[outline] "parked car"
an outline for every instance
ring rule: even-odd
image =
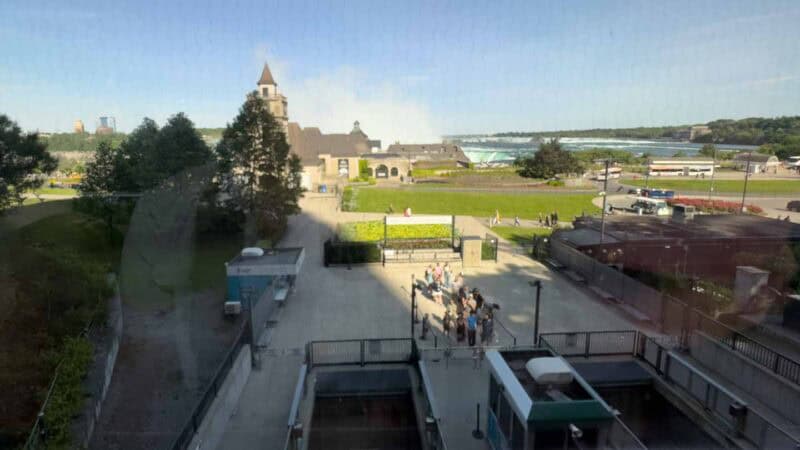
[[[637,196],[641,195],[641,189],[639,188],[628,189],[628,194],[636,195]]]
[[[794,212],[800,212],[800,200],[794,200],[796,201],[791,201],[787,203],[786,209],[789,211]]]

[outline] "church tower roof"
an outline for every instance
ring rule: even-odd
[[[277,85],[277,84],[274,80],[270,70],[266,62],[265,63],[262,72],[261,76],[257,84],[262,85],[266,84]]]

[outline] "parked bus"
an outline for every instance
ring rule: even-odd
[[[608,172],[608,179],[620,179],[622,172],[622,168],[618,167],[609,167]],[[606,173],[605,169],[595,171],[594,179],[598,181],[605,181]]]
[[[671,199],[675,197],[675,192],[671,190],[655,189],[642,189],[641,194],[642,197],[646,197],[656,199]]]
[[[630,209],[632,212],[636,212],[640,214],[652,214],[662,216],[670,215],[671,211],[670,208],[665,200],[646,197],[637,197],[636,201],[631,205]]]

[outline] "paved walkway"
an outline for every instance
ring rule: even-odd
[[[291,219],[289,232],[281,245],[303,245],[306,249],[306,259],[295,290],[282,311],[279,322],[273,330],[269,348],[262,352],[262,368],[251,375],[223,440],[227,449],[252,448],[258,444],[268,449],[280,444],[285,436],[291,394],[301,362],[299,355],[306,342],[313,340],[408,337],[410,333],[410,286],[412,273],[420,279],[425,265],[393,265],[385,268],[380,265],[328,268],[322,265],[322,242],[333,233],[337,222],[381,218],[381,214],[336,212],[335,198],[308,195],[301,203],[303,213]],[[606,330],[635,328],[621,311],[598,300],[528,257],[514,255],[501,249],[499,262],[464,270],[468,286],[478,287],[488,299],[501,305],[498,317],[518,339],[520,344],[533,342],[534,290],[527,282],[540,278],[544,284],[541,303],[541,332],[576,330]],[[472,217],[457,217],[457,226],[466,234],[484,235],[488,228]],[[474,421],[474,405],[452,412],[449,420],[466,423]],[[429,313],[440,318],[444,309],[420,295],[420,314]],[[436,389],[453,389],[441,385]],[[461,437],[451,436],[457,443]]]

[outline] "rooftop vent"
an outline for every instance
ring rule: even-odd
[[[544,385],[565,385],[573,382],[573,374],[571,368],[563,359],[556,357],[541,357],[535,358],[528,361],[525,366],[528,372],[537,384]]]
[[[256,247],[247,247],[249,248],[244,248],[241,252],[241,256],[247,258],[255,258],[260,257],[264,255],[264,251],[262,248]]]

